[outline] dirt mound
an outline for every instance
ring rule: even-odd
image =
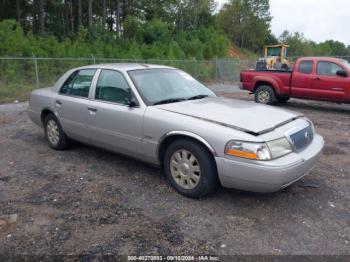
[[[239,48],[232,46],[231,46],[228,51],[229,52],[229,56],[233,58],[244,59],[245,57],[243,53],[239,50]]]

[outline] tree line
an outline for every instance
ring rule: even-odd
[[[215,57],[227,57],[229,48],[233,45],[261,56],[262,45],[281,42],[290,44],[290,55],[350,55],[350,47],[336,41],[328,41],[318,44],[310,40],[305,39],[302,34],[285,32],[280,36],[276,37],[271,31],[270,24],[271,20],[269,0],[229,0],[219,11],[217,4],[214,0],[12,0],[0,0],[0,55],[8,55],[27,56],[33,53],[39,56],[86,56],[92,54],[103,57],[159,59],[183,59],[187,58],[206,59],[211,59]]]
[[[0,13],[1,19],[11,19],[15,18],[25,29],[38,33],[50,32],[59,37],[71,36],[78,32],[81,27],[90,27],[93,25],[98,25],[102,28],[114,33],[119,37],[123,35],[124,30],[123,26],[128,17],[135,17],[141,24],[155,19],[159,19],[169,24],[174,25],[176,30],[193,29],[211,24],[212,20],[212,12],[215,7],[215,2],[212,0],[197,0],[193,1],[187,0],[20,0],[10,1],[2,0],[2,7]]]
[[[304,37],[304,35],[300,33],[296,32],[297,33],[291,33],[285,30],[279,37],[278,41],[290,44],[289,53],[289,57],[308,56],[325,56],[350,57],[350,46],[346,46],[343,42],[332,40],[327,40],[321,43],[317,43]]]

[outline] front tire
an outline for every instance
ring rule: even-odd
[[[206,147],[189,139],[180,139],[173,142],[166,150],[163,165],[165,174],[174,189],[182,195],[192,198],[197,198],[202,197],[214,191],[219,185],[215,162],[211,154]]]
[[[63,130],[58,120],[54,114],[48,114],[45,118],[44,122],[44,126],[45,136],[48,143],[50,147],[56,150],[63,150],[67,148],[69,143],[68,139]]]
[[[270,105],[274,104],[276,100],[276,97],[274,91],[272,87],[266,85],[262,85],[257,88],[255,92],[255,101],[256,103],[260,103]]]

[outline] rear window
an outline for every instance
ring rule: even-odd
[[[60,91],[61,94],[64,94],[76,96],[87,98],[89,94],[89,91],[96,69],[84,69],[76,71],[70,75],[61,88]]]
[[[312,72],[313,62],[311,61],[301,61],[298,68],[298,71],[301,73],[307,74],[311,74]]]

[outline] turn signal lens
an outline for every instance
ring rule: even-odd
[[[257,155],[255,153],[247,152],[239,150],[233,149],[228,149],[227,154],[239,157],[249,158],[254,159],[258,159]]]

